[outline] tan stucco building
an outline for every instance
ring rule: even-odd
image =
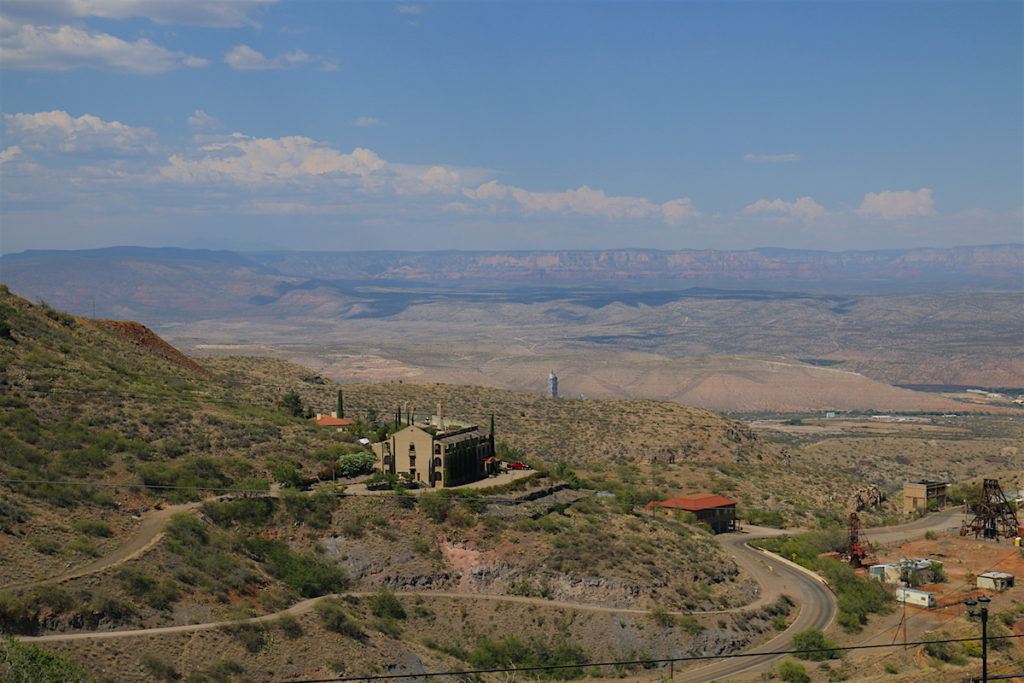
[[[493,437],[477,426],[444,431],[425,426],[412,425],[393,433],[387,440],[371,445],[377,459],[376,466],[378,470],[406,476],[411,480],[435,488],[457,486],[481,479],[496,470]]]
[[[916,482],[907,482],[904,486],[904,501],[903,510],[906,515],[920,510],[937,509],[944,507],[946,503],[948,484],[944,482],[921,480]]]

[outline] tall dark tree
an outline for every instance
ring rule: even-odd
[[[344,404],[343,391],[339,389],[337,393],[337,418],[345,418],[344,409]]]
[[[305,413],[305,409],[301,398],[298,393],[294,391],[291,391],[284,395],[281,401],[283,407],[294,417],[302,417]]]
[[[490,454],[493,456],[495,453],[495,417],[493,411],[490,416],[489,436]]]

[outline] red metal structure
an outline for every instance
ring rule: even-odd
[[[998,480],[994,479],[984,479],[980,501],[971,511],[975,514],[972,519],[965,521],[960,531],[961,536],[973,535],[977,538],[997,539],[1001,537],[1008,538],[1014,538],[1019,534],[1020,523],[1013,508],[1002,490]]]
[[[843,558],[853,567],[863,567],[868,556],[869,547],[867,543],[860,538],[860,531],[861,527],[859,517],[855,511],[849,515],[848,522],[848,539],[846,547],[843,554]]]

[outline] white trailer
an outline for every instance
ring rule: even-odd
[[[911,588],[900,587],[896,589],[896,600],[907,604],[929,608],[935,607],[936,603],[936,597],[935,593]]]

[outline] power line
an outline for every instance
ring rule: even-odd
[[[446,676],[466,676],[483,674],[540,671],[547,671],[615,666],[644,666],[685,662],[760,657],[770,657],[788,655],[834,653],[845,651],[902,647],[902,645],[884,644],[865,645],[811,649],[787,650],[711,655],[696,655],[659,659],[608,661],[587,663],[495,668],[415,673],[390,674],[312,679],[289,679],[279,683],[343,683],[351,681],[364,681],[389,680]],[[979,641],[981,636],[973,638],[955,638],[919,641],[907,643],[908,646]],[[988,641],[1008,639],[1024,638],[1024,634],[989,636]]]

